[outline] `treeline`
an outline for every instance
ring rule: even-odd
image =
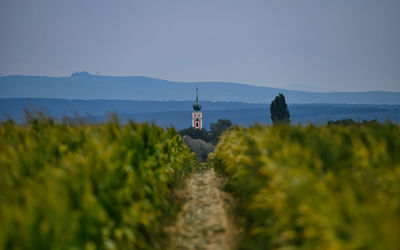
[[[375,119],[369,121],[365,120],[364,120],[361,122],[355,121],[352,119],[340,119],[342,120],[331,121],[333,120],[328,121],[328,125],[330,126],[337,125],[343,126],[360,125],[376,125],[380,123]]]
[[[0,249],[153,249],[160,248],[164,238],[163,229],[169,218],[173,218],[176,210],[171,200],[172,189],[191,168],[195,164],[193,155],[173,128],[163,129],[153,124],[139,124],[132,122],[122,125],[115,118],[103,124],[89,125],[81,121],[58,123],[46,116],[29,117],[26,125],[17,125],[11,121],[0,123]]]
[[[226,130],[232,127],[232,122],[228,119],[217,119],[219,120],[215,123],[211,123],[210,126],[210,132],[205,129],[197,129],[192,127],[184,129],[179,131],[180,136],[188,136],[194,139],[199,139],[212,144],[215,145],[217,144],[222,133]]]

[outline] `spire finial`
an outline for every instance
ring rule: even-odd
[[[196,100],[193,105],[193,107],[194,111],[199,112],[201,109],[201,105],[198,99],[198,87],[196,87]]]

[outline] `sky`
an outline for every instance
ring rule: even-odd
[[[215,0],[0,0],[0,75],[32,75],[67,76],[76,71],[87,71],[94,74],[122,76],[140,75],[176,81],[224,81],[244,83],[253,85],[317,91],[400,91],[400,0]]]

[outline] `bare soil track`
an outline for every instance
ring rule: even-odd
[[[224,184],[224,179],[218,176],[212,168],[196,172],[187,179],[184,190],[181,190],[185,202],[178,216],[176,223],[168,230],[172,237],[170,249],[217,249],[222,250],[235,248],[235,244],[237,233],[233,223],[230,211],[232,204],[232,198],[226,193],[221,190]]]

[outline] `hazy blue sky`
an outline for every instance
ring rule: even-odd
[[[312,85],[314,90],[383,90],[400,91],[400,0],[236,0],[166,0],[160,1],[144,0],[138,1],[94,0],[0,0],[0,75],[21,74],[65,76],[77,71],[86,70],[94,74],[99,67],[101,75],[141,75],[181,81],[232,81],[267,86],[299,88]]]

